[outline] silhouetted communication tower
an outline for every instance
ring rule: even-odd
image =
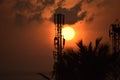
[[[63,36],[62,35],[62,28],[64,24],[64,15],[62,14],[54,14],[54,19],[55,27],[55,31],[54,44],[55,50],[53,54],[54,54],[54,57],[56,57],[55,59],[57,62],[62,55],[62,51],[64,47],[65,43],[65,40]]]
[[[113,54],[114,53],[119,53],[120,51],[120,27],[119,23],[115,22],[117,23],[111,24],[109,31],[109,36],[111,37],[112,41]],[[117,21],[118,21],[118,20],[117,19]]]
[[[62,14],[54,14],[54,19],[55,27],[55,31],[54,44],[55,50],[53,52],[54,59],[55,61],[54,66],[55,76],[55,80],[60,80],[57,73],[58,72],[57,69],[58,65],[55,63],[60,63],[62,59],[63,47],[64,49],[65,44],[65,40],[62,34],[62,28],[64,24],[64,15]]]

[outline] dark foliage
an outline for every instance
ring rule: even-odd
[[[106,79],[106,76],[111,72],[112,72],[113,69],[111,65],[115,64],[116,58],[115,56],[109,53],[109,45],[105,44],[101,44],[101,42],[100,44],[101,38],[97,38],[95,42],[95,46],[93,48],[91,41],[88,46],[84,45],[82,41],[82,40],[77,43],[78,48],[79,46],[79,50],[80,51],[76,52],[71,49],[67,50],[62,56],[61,60],[56,63],[55,65],[56,75],[58,79],[59,80],[102,80]]]

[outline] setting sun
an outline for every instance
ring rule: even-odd
[[[66,40],[72,40],[73,39],[75,35],[75,31],[72,29],[74,28],[72,28],[68,26],[69,27],[64,27],[62,30],[62,34]]]

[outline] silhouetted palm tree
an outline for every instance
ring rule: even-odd
[[[79,55],[81,56],[80,60],[81,64],[80,62],[80,68],[79,73],[81,77],[79,77],[83,79],[81,80],[89,80],[87,79],[96,80],[103,80],[106,74],[110,69],[109,67],[111,56],[110,58],[109,51],[109,46],[106,44],[100,44],[101,38],[97,38],[99,39],[96,39],[95,43],[95,47],[93,49],[91,41],[89,45],[88,46],[88,47],[82,44],[84,43],[81,41],[77,44],[80,50],[79,51]]]
[[[110,55],[109,50],[109,46],[106,44],[101,44],[100,41],[101,43],[101,38],[97,38],[99,39],[96,39],[95,43],[95,47],[92,46],[92,42],[90,42],[88,46],[84,45],[82,41],[82,40],[77,43],[78,48],[79,46],[79,51],[77,52],[73,51],[73,49],[70,49],[66,51],[65,52],[62,57],[62,60],[60,62],[56,63],[57,68],[56,69],[58,75],[60,79],[58,80],[101,80],[105,79],[106,74],[111,70],[110,64],[114,63],[113,62],[113,57],[114,56]]]

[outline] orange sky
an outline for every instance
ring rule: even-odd
[[[6,74],[14,72],[18,73],[21,72],[32,72],[36,73],[40,71],[43,72],[49,73],[52,69],[53,60],[53,56],[52,52],[54,49],[53,43],[54,35],[54,25],[52,20],[54,12],[61,12],[65,14],[65,23],[71,26],[75,30],[76,34],[74,39],[70,41],[66,41],[66,47],[71,47],[76,46],[76,44],[81,38],[86,44],[90,42],[90,41],[94,41],[97,37],[103,37],[103,41],[105,42],[109,42],[109,38],[108,33],[109,27],[116,19],[116,18],[120,19],[120,9],[119,11],[120,4],[119,6],[120,1],[118,0],[73,0],[65,0],[63,1],[57,0],[9,0],[1,0],[0,3],[0,62],[1,64],[0,69],[1,73],[0,74],[2,74],[2,72]]]

